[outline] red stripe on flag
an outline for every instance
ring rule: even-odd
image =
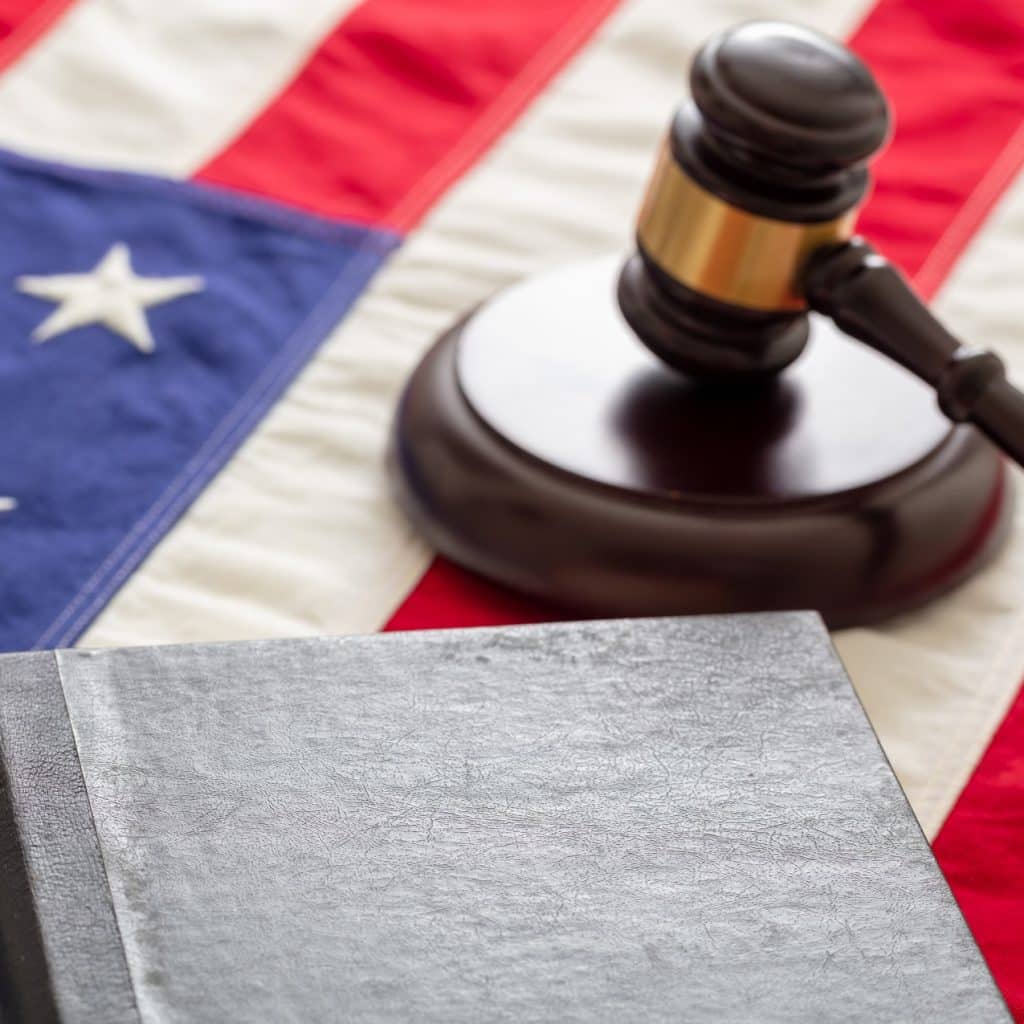
[[[0,71],[10,65],[27,49],[69,8],[75,0],[0,0]]]
[[[423,628],[424,612],[429,608],[429,615],[445,625],[455,621],[461,626],[479,626],[552,621],[569,617],[559,609],[541,604],[465,571],[438,557],[415,589],[413,596],[402,605],[386,626],[389,631]]]
[[[408,230],[454,180],[487,149],[616,5],[617,0],[448,0],[367,0],[339,25],[282,95],[232,144],[197,175],[200,179],[261,194],[324,214]]]
[[[977,228],[1024,163],[1024,61],[1024,9],[1017,0],[986,0],[965,4],[957,0],[882,0],[855,34],[850,44],[870,64],[892,103],[896,125],[893,142],[875,165],[876,187],[860,221],[860,229],[913,277],[918,288],[929,297],[934,293]]]
[[[875,166],[876,186],[861,218],[860,227],[883,251],[914,275],[925,294],[931,294],[1024,160],[1024,61],[1024,9],[1013,0],[985,0],[966,5],[957,0],[880,0],[854,35],[850,43],[871,66],[890,98],[897,123],[893,141]],[[440,628],[471,623],[508,624],[536,617],[525,600],[512,600],[501,591],[438,559],[387,625],[387,629]]]
[[[935,841],[933,849],[1017,1021],[1024,1021],[1024,694],[1022,690]]]

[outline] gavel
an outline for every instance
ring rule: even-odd
[[[719,35],[698,52],[690,77],[692,100],[676,112],[644,200],[637,225],[637,250],[621,272],[618,295],[622,312],[640,340],[665,362],[686,374],[721,379],[777,373],[799,356],[808,338],[807,309],[829,316],[845,332],[898,362],[935,389],[942,412],[955,422],[971,421],[1018,463],[1024,463],[1024,395],[1007,381],[1004,364],[995,353],[962,344],[930,313],[901,272],[854,232],[856,215],[870,184],[865,163],[890,137],[887,101],[869,70],[851,51],[813,32],[794,26],[753,22]]]
[[[853,230],[870,185],[867,161],[890,136],[888,103],[867,67],[847,48],[815,32],[781,22],[750,22],[707,41],[692,62],[689,97],[674,114],[639,210],[635,252],[557,269],[512,285],[469,313],[440,338],[411,376],[395,415],[389,466],[397,498],[411,522],[435,549],[474,572],[577,614],[665,614],[814,608],[834,627],[870,622],[915,608],[959,584],[996,554],[1010,527],[1013,491],[997,447],[1024,462],[1024,395],[1011,386],[998,356],[963,345],[934,318],[901,274]]]

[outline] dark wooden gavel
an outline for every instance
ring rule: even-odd
[[[478,573],[545,600],[590,614],[630,615],[816,608],[832,626],[849,626],[908,611],[948,591],[989,562],[1010,530],[1014,494],[998,446],[1024,462],[1024,396],[1009,384],[999,357],[962,346],[928,311],[900,273],[854,233],[856,216],[870,186],[866,161],[889,137],[886,99],[868,69],[852,52],[816,32],[779,22],[750,22],[715,37],[697,52],[691,72],[691,95],[674,115],[639,212],[635,251],[551,270],[502,290],[451,327],[425,356],[410,379],[396,413],[390,461],[396,493],[411,522],[437,550]],[[936,390],[940,410],[914,375]]]
[[[639,338],[664,361],[692,377],[732,379],[759,377],[782,370],[800,354],[808,337],[807,310],[825,313],[845,332],[898,362],[935,389],[941,409],[954,422],[970,421],[1018,463],[1024,464],[1024,395],[1007,381],[1003,363],[995,353],[963,345],[931,314],[901,272],[853,232],[855,217],[871,182],[864,162],[887,141],[890,120],[885,97],[867,67],[846,48],[806,29],[775,23],[748,23],[714,38],[701,49],[691,70],[691,99],[675,115],[639,216],[636,252],[622,269],[617,292],[622,312]]]

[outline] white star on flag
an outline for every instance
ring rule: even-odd
[[[18,291],[60,304],[33,332],[33,341],[45,342],[74,328],[91,324],[102,324],[144,353],[153,353],[155,346],[144,309],[203,290],[204,280],[199,276],[165,277],[140,277],[132,270],[130,249],[123,243],[115,243],[99,263],[88,273],[19,277],[16,282]]]
[[[14,498],[5,496],[0,496],[0,513],[12,511],[17,508],[17,503]]]

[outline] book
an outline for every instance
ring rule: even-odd
[[[5,1020],[80,1022],[371,1021],[1008,1021],[1007,1011],[816,615],[786,614],[597,622],[341,638],[0,656],[0,829],[0,945]]]

